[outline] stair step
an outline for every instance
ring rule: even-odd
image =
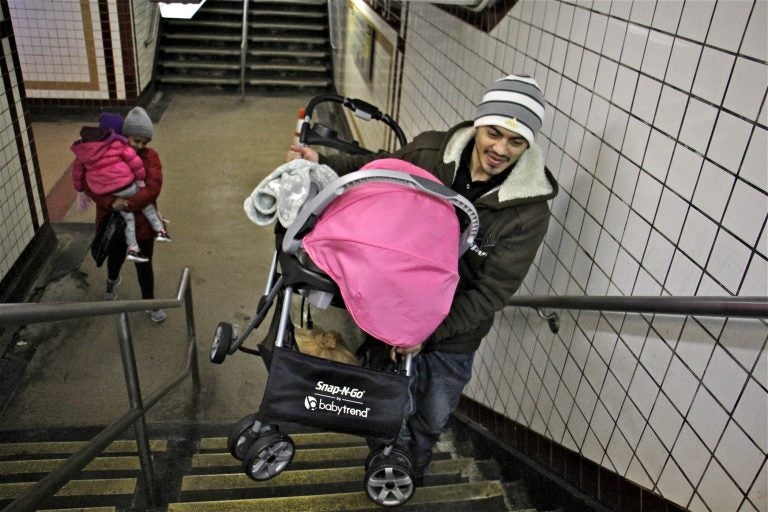
[[[228,55],[230,56],[239,57],[241,51],[237,48],[203,48],[192,46],[166,46],[162,48],[162,53],[187,54],[193,56],[211,55],[216,56]]]
[[[325,79],[319,78],[315,79],[298,77],[294,79],[286,78],[252,78],[247,80],[247,83],[251,85],[262,86],[285,86],[289,87],[293,86],[306,87],[322,87],[329,86],[331,83],[330,79]]]
[[[63,454],[71,454],[76,452],[83,448],[87,443],[86,441],[64,441],[60,442],[43,442],[21,443],[0,443],[0,457],[5,457],[12,456],[16,458],[23,456],[33,456]],[[104,451],[104,453],[137,453],[137,446],[135,441],[131,440],[117,440],[110,444]],[[168,443],[167,440],[150,440],[150,450],[153,452],[166,451]]]
[[[249,35],[249,40],[253,43],[271,43],[290,44],[313,45],[322,45],[327,43],[327,38],[323,37],[311,37],[289,36]]]
[[[358,466],[334,468],[295,470],[286,470],[276,477],[265,481],[255,481],[243,473],[234,474],[189,475],[183,478],[182,492],[241,489],[250,489],[262,487],[297,486],[309,484],[340,484],[344,482],[352,482],[356,485],[360,485],[365,476],[364,465]],[[432,476],[450,474],[460,474],[468,477],[474,466],[474,461],[470,459],[448,459],[435,461],[430,466],[426,474]]]
[[[324,11],[301,11],[283,10],[271,9],[256,7],[252,7],[249,13],[250,19],[257,17],[269,17],[273,16],[278,17],[288,17],[303,18],[320,19],[325,18],[326,14]]]
[[[349,446],[305,448],[298,445],[291,463],[292,469],[315,469],[323,467],[346,467],[356,465],[363,465],[369,453],[369,449],[367,445]],[[199,453],[193,454],[191,462],[191,471],[195,474],[202,474],[214,472],[220,472],[234,473],[242,471],[242,461],[233,457],[228,451],[224,453]],[[433,454],[433,461],[443,460],[452,457],[450,452],[434,449]]]
[[[242,26],[242,20],[237,21],[233,20],[231,21],[220,19],[210,19],[212,20],[195,18],[189,19],[174,19],[172,18],[167,20],[168,26],[179,27],[186,27],[190,28],[197,27],[214,27],[218,29],[230,29],[241,30]]]
[[[266,78],[262,79],[251,79],[247,80],[247,84],[252,86],[269,87],[282,87],[291,88],[296,87],[300,88],[304,87],[313,88],[323,88],[330,87],[331,83],[330,79],[324,80],[319,80],[298,79],[293,80],[285,79],[271,79]]]
[[[179,60],[173,61],[164,59],[158,63],[165,68],[183,68],[193,70],[197,69],[216,70],[234,70],[239,71],[241,67],[239,63],[229,63],[218,61],[201,61]]]
[[[369,450],[367,446],[362,445],[360,446],[325,448],[315,448],[296,450],[295,454],[293,458],[293,463],[309,463],[339,461],[348,461],[353,460],[364,461],[368,454]],[[242,463],[227,452],[228,453],[206,453],[193,455],[192,460],[192,468],[221,468],[231,466],[241,467]]]
[[[9,476],[25,474],[49,473],[59,465],[65,462],[67,459],[38,459],[35,460],[0,461],[0,476]],[[124,456],[126,457],[103,457],[97,458],[90,462],[82,471],[136,471],[140,470],[140,463],[138,457]]]
[[[290,434],[292,440],[297,448],[301,447],[303,448],[318,445],[333,445],[340,446],[344,445],[353,446],[363,446],[366,444],[364,438],[352,435],[329,432],[320,432],[318,433],[308,433]],[[228,450],[227,442],[227,438],[223,437],[209,437],[201,439],[200,444],[200,449],[208,451],[215,450]]]
[[[158,79],[162,83],[175,84],[198,85],[206,84],[207,85],[240,85],[240,78],[213,77],[207,76],[189,76],[167,75],[163,75]]]
[[[287,72],[310,73],[327,73],[328,67],[324,65],[292,64],[250,64],[247,68],[253,71],[265,72],[272,71]]]
[[[54,496],[59,497],[84,496],[106,496],[131,495],[136,491],[137,478],[112,478],[110,479],[101,479],[73,480],[64,485]],[[8,500],[15,499],[25,493],[35,485],[35,482],[18,482],[14,483],[0,483],[0,500]]]
[[[323,512],[380,512],[382,507],[371,501],[365,491],[364,461],[369,451],[364,437],[328,432],[289,433],[297,449],[290,467],[274,478],[266,481],[254,481],[243,473],[243,463],[229,454],[227,437],[215,436],[198,438],[185,435],[150,441],[158,455],[155,460],[159,482],[171,477],[170,489],[163,490],[162,510],[169,499],[179,502],[168,504],[169,512],[222,512],[250,510],[276,512],[300,511]],[[501,483],[495,467],[487,461],[477,461],[470,457],[456,457],[457,449],[450,434],[444,434],[435,447],[433,459],[425,474],[424,483],[409,501],[399,506],[400,512],[443,512],[448,509],[465,512],[536,512],[527,496],[525,483]],[[107,449],[113,455],[96,458],[84,468],[78,480],[72,480],[35,509],[47,512],[103,512],[121,510],[135,510],[141,470],[134,440],[113,442]],[[76,441],[56,442],[0,443],[0,453],[6,454],[5,461],[0,455],[0,509],[36,485],[31,481],[47,473],[64,460],[58,455],[76,452],[85,442]],[[20,454],[23,460],[7,460]],[[226,426],[214,431],[227,433]],[[31,454],[42,458],[32,460]]]
[[[328,52],[321,50],[287,50],[272,49],[268,50],[248,50],[248,56],[259,57],[279,58],[288,59],[298,59],[302,58],[321,59],[319,58],[328,59]]]
[[[202,14],[211,15],[229,16],[242,18],[242,0],[238,2],[240,8],[232,7],[213,7],[207,5],[197,13],[198,16]]]
[[[101,512],[116,512],[118,508],[114,507],[85,507],[87,508],[80,507],[74,510],[72,509],[44,509],[37,511],[40,512]]]
[[[266,90],[287,90],[308,89],[329,90],[333,84],[331,74],[332,65],[328,42],[327,4],[325,0],[261,0],[250,3],[246,19],[249,33],[245,66],[245,86]],[[157,82],[170,87],[240,87],[242,23],[244,19],[241,0],[209,0],[191,20],[162,20]]]
[[[320,31],[328,29],[324,24],[311,23],[289,23],[267,22],[249,22],[248,24],[249,30],[269,30],[274,31],[278,30],[285,31]]]
[[[163,37],[169,39],[178,40],[182,39],[191,41],[216,42],[234,42],[239,45],[241,38],[241,34],[239,33],[235,35],[206,33],[198,34],[185,32],[183,33],[165,33]]]
[[[168,507],[168,512],[222,512],[252,510],[267,510],[271,512],[294,512],[298,510],[312,510],[312,512],[336,512],[342,509],[346,512],[381,511],[381,507],[373,503],[367,496],[364,490],[356,492],[306,496],[248,499],[221,501],[171,503]],[[462,502],[460,506],[465,511],[472,510],[470,502],[498,502],[498,507],[503,506],[504,501],[503,488],[498,481],[483,481],[425,487],[418,489],[407,503],[399,506],[398,510],[438,511],[457,506],[457,502]]]

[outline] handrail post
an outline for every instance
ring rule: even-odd
[[[339,50],[338,44],[336,39],[335,26],[334,22],[335,20],[335,16],[332,4],[333,0],[326,0],[327,11],[328,19],[329,39],[330,45],[332,50]]]
[[[192,346],[191,363],[191,369],[193,389],[198,394],[200,390],[200,380],[198,359],[197,355],[196,336],[194,317],[192,291],[192,287],[191,282],[187,282],[184,301],[185,305],[186,318],[188,341]]]
[[[241,102],[244,98],[245,92],[245,72],[248,43],[248,22],[249,0],[243,0],[242,32],[241,33],[240,62],[240,78]]]
[[[150,448],[146,430],[146,423],[137,368],[127,315],[124,311],[118,316],[119,326],[118,330],[121,354],[130,404],[130,408],[142,411],[141,415],[134,424],[134,428],[137,446],[147,499],[149,507],[155,507],[157,500]]]

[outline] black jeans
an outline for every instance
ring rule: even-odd
[[[142,254],[151,260],[143,263],[135,262],[138,282],[141,290],[142,299],[154,299],[154,276],[152,264],[152,260],[154,245],[154,238],[137,241]],[[120,272],[127,255],[127,245],[124,237],[117,237],[111,245],[107,257],[107,264],[108,278],[113,281],[119,278]]]

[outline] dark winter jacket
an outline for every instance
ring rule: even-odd
[[[466,252],[459,264],[460,282],[449,314],[423,347],[425,351],[469,352],[477,349],[482,339],[490,331],[495,313],[503,309],[507,302],[517,290],[529,269],[547,230],[550,214],[547,201],[557,195],[557,184],[550,172],[545,168],[542,150],[535,143],[521,155],[510,174],[501,185],[492,189],[474,202],[480,221],[480,231],[475,248]],[[457,172],[462,151],[474,138],[475,130],[469,121],[454,127],[447,132],[429,131],[416,136],[413,141],[391,155],[412,163],[431,172],[450,187]],[[367,162],[385,156],[380,154],[371,156],[329,155],[321,157],[320,161],[334,169],[340,175],[356,170]]]

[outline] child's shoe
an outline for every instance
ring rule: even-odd
[[[172,240],[168,233],[166,229],[159,230],[156,234],[155,240],[159,242],[171,242]]]
[[[109,301],[113,301],[117,299],[117,293],[116,291],[121,281],[120,276],[115,280],[107,279],[106,290],[104,294],[103,299]]]
[[[127,253],[126,259],[140,263],[148,262],[150,259],[143,256],[138,246],[129,247]]]
[[[160,323],[166,320],[167,315],[163,309],[153,309],[146,312],[149,314],[151,320],[155,323]]]

